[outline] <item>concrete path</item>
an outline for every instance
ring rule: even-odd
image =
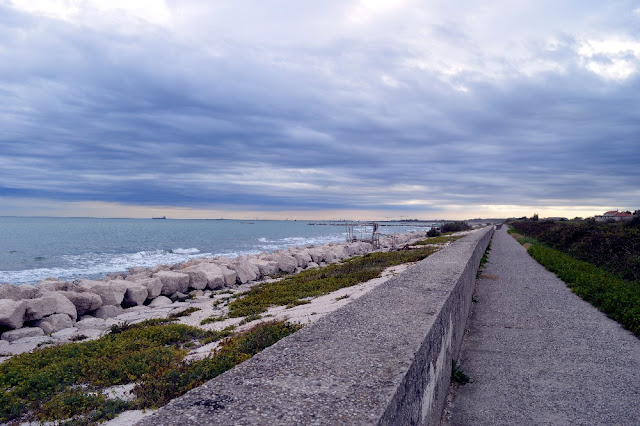
[[[478,280],[474,304],[460,358],[462,369],[474,381],[455,390],[450,409],[452,417],[445,423],[459,425],[640,425],[640,340],[572,293],[563,282],[532,259],[523,247],[510,236],[504,228],[495,232],[483,278]]]

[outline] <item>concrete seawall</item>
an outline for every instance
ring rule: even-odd
[[[449,385],[452,359],[456,358],[460,347],[470,306],[476,271],[483,253],[493,234],[493,227],[488,227],[473,233],[415,265],[356,301],[272,346],[246,362],[177,399],[139,423],[144,425],[313,424],[438,424]]]

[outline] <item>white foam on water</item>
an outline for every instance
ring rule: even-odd
[[[172,264],[181,263],[197,257],[213,256],[209,253],[202,253],[197,248],[186,249],[142,251],[134,253],[115,254],[95,253],[88,253],[80,255],[70,255],[60,256],[66,266],[46,268],[36,268],[19,271],[0,271],[0,282],[8,282],[14,284],[33,283],[49,277],[54,277],[64,280],[71,280],[79,278],[101,278],[110,273],[123,272],[133,266],[153,267],[160,264]]]
[[[196,254],[201,253],[199,252],[201,251],[196,248],[190,248],[186,249],[179,248],[171,250],[172,253],[179,254]]]
[[[81,278],[100,279],[109,274],[114,273],[125,272],[132,266],[154,267],[161,264],[171,265],[185,262],[195,258],[220,256],[230,258],[246,255],[258,254],[298,246],[321,245],[333,242],[344,242],[344,234],[339,232],[334,234],[314,237],[288,237],[279,239],[257,238],[255,244],[238,249],[213,253],[202,252],[197,248],[177,248],[170,250],[150,250],[131,253],[86,253],[79,255],[67,255],[59,256],[61,266],[26,269],[18,271],[0,271],[0,283],[22,284],[27,283],[33,284],[46,278],[53,277],[67,281]]]

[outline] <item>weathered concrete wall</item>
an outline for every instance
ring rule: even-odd
[[[493,233],[492,226],[469,235],[426,259],[354,302],[283,340],[230,371],[177,399],[139,424],[152,425],[297,424],[438,424],[450,381],[451,362],[459,350],[470,306],[476,270]]]

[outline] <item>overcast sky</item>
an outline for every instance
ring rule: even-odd
[[[387,0],[227,0],[108,0],[0,0],[0,215],[108,216],[141,217],[163,214],[172,217],[307,218],[460,218],[544,215],[589,216],[610,209],[640,209],[640,1],[564,0],[439,1]]]

